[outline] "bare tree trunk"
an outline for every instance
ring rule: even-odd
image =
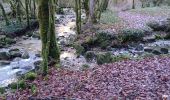
[[[92,23],[97,23],[96,17],[95,14],[95,8],[96,0],[90,0],[89,5],[89,10],[90,14],[89,15],[89,21],[87,22]]]
[[[7,18],[5,10],[1,2],[0,3],[0,7],[2,11],[3,16],[5,20],[7,26],[10,24],[8,18]]]
[[[81,32],[81,0],[75,0],[75,4],[76,16],[76,25],[77,33],[80,34]]]

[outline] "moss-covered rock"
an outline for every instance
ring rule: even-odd
[[[97,62],[99,65],[107,63],[111,63],[112,61],[112,54],[110,53],[107,53],[103,54],[98,54],[97,57]]]
[[[9,38],[4,35],[0,35],[0,48],[2,48],[14,43],[15,43],[17,42],[13,39]]]
[[[136,41],[134,42],[141,41],[142,41],[144,36],[144,31],[139,29],[129,28],[131,29],[124,29],[120,31],[121,35],[120,33],[119,38],[122,43],[128,42],[132,42]]]
[[[78,44],[73,44],[73,48],[77,49],[76,50],[76,54],[79,56],[85,53],[85,51],[84,47]]]
[[[87,61],[91,61],[96,58],[96,55],[94,51],[87,51],[84,56],[85,56],[85,57]]]

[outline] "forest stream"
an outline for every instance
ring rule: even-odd
[[[24,59],[16,57],[11,61],[0,61],[0,87],[5,87],[12,83],[13,82],[17,81],[17,78],[22,75],[32,70],[39,69],[37,65],[38,64],[42,61],[40,54],[41,50],[41,40],[39,39],[30,37],[30,38],[23,39],[25,38],[17,38],[17,43],[8,48],[6,48],[0,49],[0,52],[7,52],[12,50],[19,49],[20,52],[23,56],[23,54],[27,54],[28,58]],[[56,15],[56,34],[58,38],[57,39],[62,49],[61,52],[61,56],[60,58],[62,67],[67,68],[73,70],[80,70],[84,64],[87,64],[92,67],[96,66],[96,62],[87,62],[86,60],[83,56],[77,57],[76,51],[73,47],[69,46],[71,42],[72,43],[73,43],[77,36],[75,31],[76,23],[75,24],[76,19],[74,11],[69,9],[64,9],[64,15]],[[125,54],[129,54],[131,56],[141,55],[146,51],[152,49],[149,47],[162,49],[165,54],[169,53],[170,43],[170,41],[159,40],[154,42],[146,44],[139,44],[134,47],[132,47],[129,49],[124,48],[122,49],[117,49],[113,48],[111,52],[112,52],[113,55]],[[82,14],[82,18],[85,18],[84,14],[83,16]],[[155,51],[155,53],[160,53],[156,51]]]

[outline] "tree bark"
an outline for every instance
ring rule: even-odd
[[[0,3],[0,7],[2,11],[3,16],[5,20],[7,26],[10,24],[8,18],[7,18],[5,10],[1,2]]]

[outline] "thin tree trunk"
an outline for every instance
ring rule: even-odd
[[[49,29],[50,39],[49,37],[50,40],[49,49],[50,47],[49,52],[49,59],[50,57],[49,61],[50,60],[54,63],[59,63],[60,61],[60,52],[59,47],[56,41],[55,26],[55,7],[56,9],[55,5],[55,1],[54,0],[50,0],[49,5],[49,11],[50,9],[49,14],[50,12],[49,17]]]
[[[89,3],[89,9],[90,13],[89,18],[89,23],[97,23],[96,17],[95,14],[95,8],[96,0],[90,0]]]
[[[25,0],[26,13],[27,25],[29,27],[30,27],[30,23],[29,14],[28,3],[29,5],[29,0]]]
[[[78,35],[79,34],[81,33],[81,0],[75,0],[75,4],[76,16],[76,26],[78,27],[76,27]]]
[[[5,20],[7,26],[10,24],[8,18],[7,18],[5,10],[1,2],[0,3],[0,7],[2,11],[3,16]]]
[[[42,43],[42,54],[43,62],[42,69],[43,75],[46,75],[48,70],[48,47],[49,49],[48,45],[48,41],[49,43],[48,38],[49,22],[49,8],[48,6],[49,0],[39,0],[38,3],[38,18],[39,22],[40,32]]]

